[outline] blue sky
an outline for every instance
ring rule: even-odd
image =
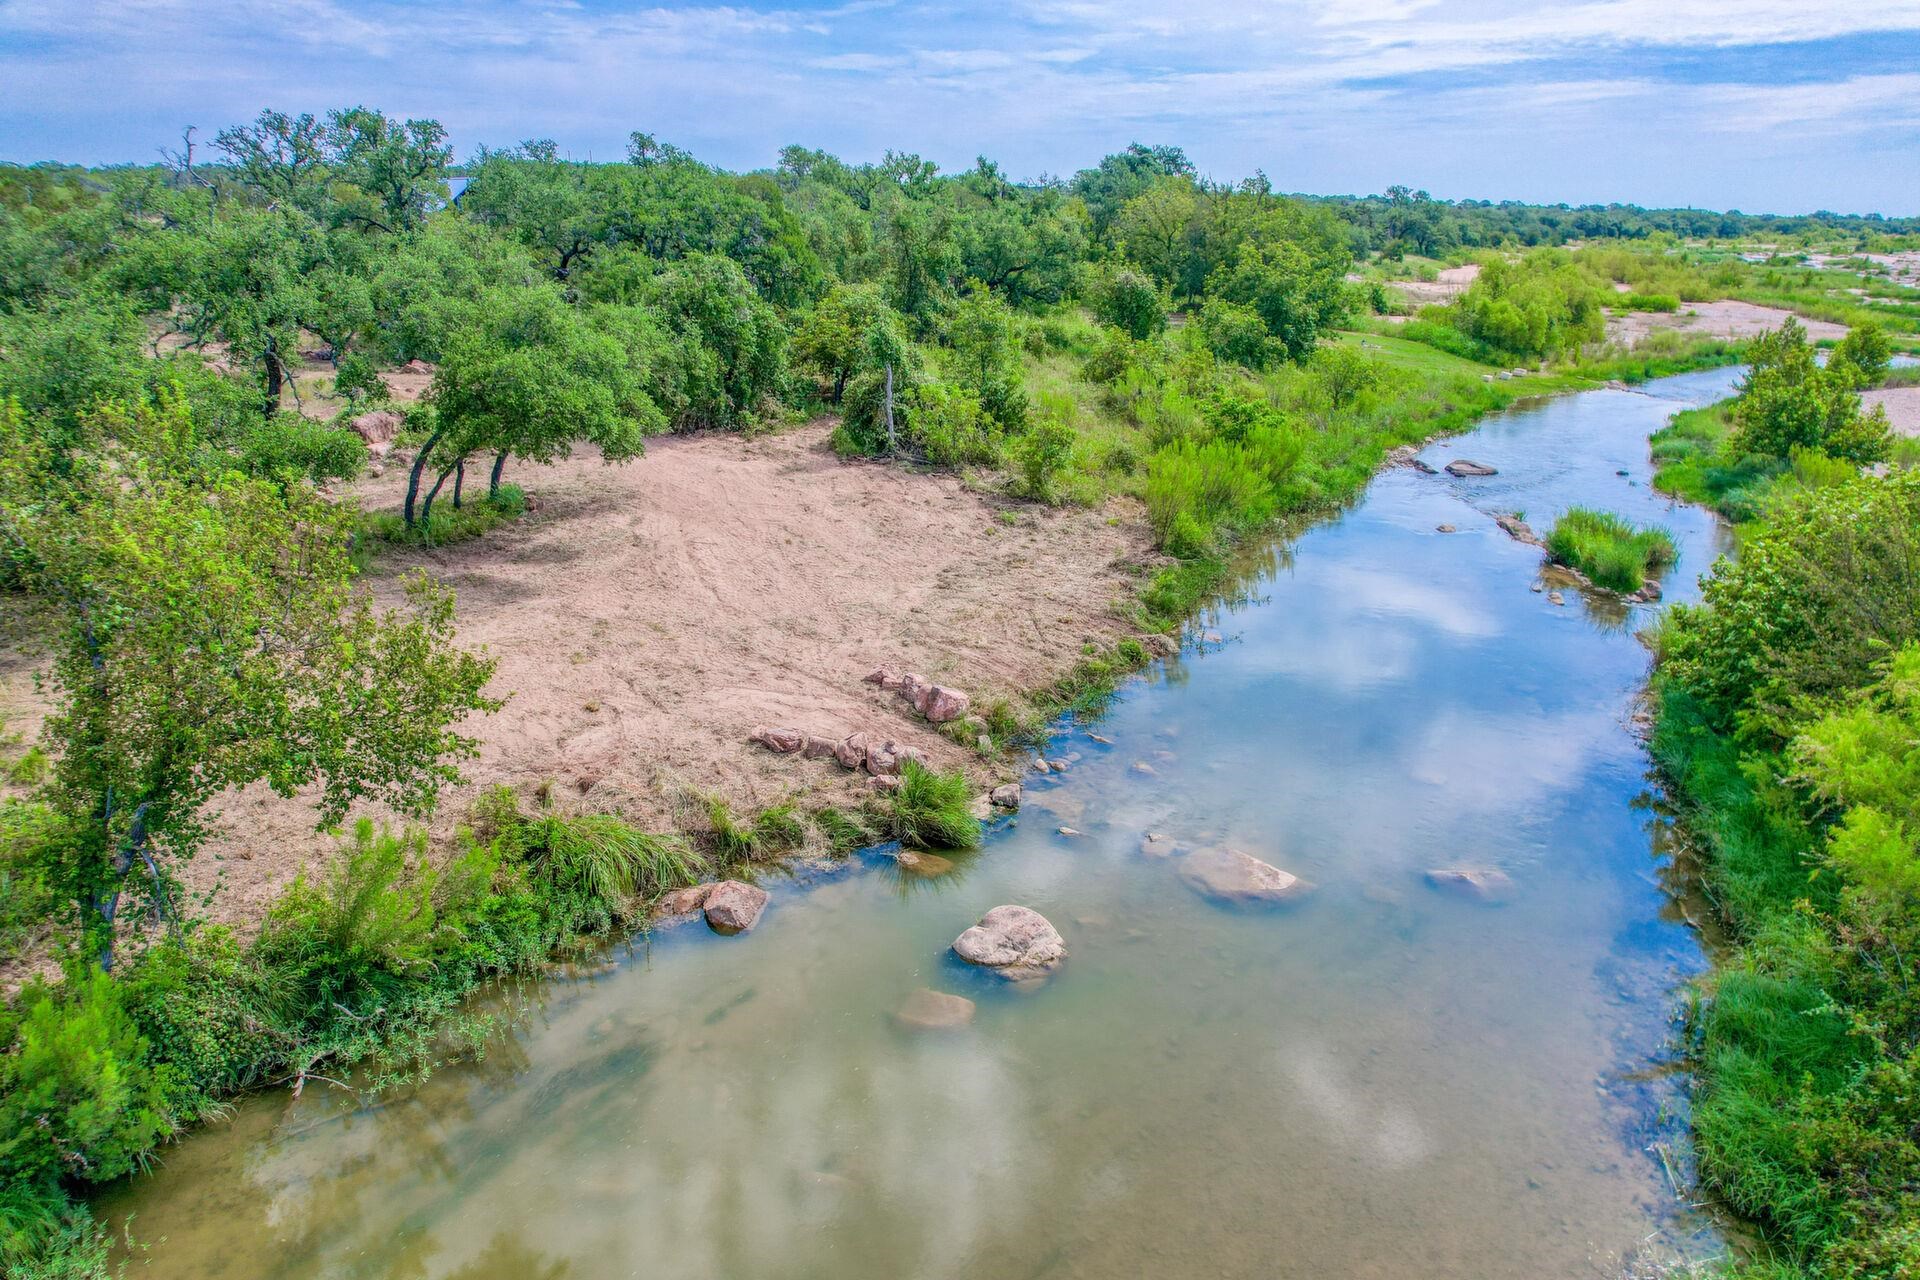
[[[1217,179],[1263,169],[1282,190],[1370,193],[1400,182],[1444,196],[1580,202],[1613,200],[1793,212],[1822,208],[1920,215],[1920,0],[1131,0],[1013,0],[990,6],[859,0],[842,3],[636,5],[598,0],[0,0],[0,159],[149,160],[191,123],[206,136],[267,106],[295,112],[359,103],[445,122],[463,155],[475,147],[550,136],[575,157],[619,158],[628,131],[643,128],[728,168],[764,167],[790,141],[864,160],[891,146],[961,169],[983,152],[1018,176],[1070,172],[1133,140],[1178,143]]]

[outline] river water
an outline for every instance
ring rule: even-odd
[[[1499,468],[1490,479],[1385,471],[1358,505],[1249,563],[1246,599],[1203,620],[1185,657],[1128,686],[1098,722],[1063,724],[1049,754],[1072,760],[1064,776],[1030,779],[1027,809],[944,876],[907,876],[881,853],[779,885],[758,928],[734,939],[685,925],[616,952],[611,970],[527,992],[485,1057],[364,1108],[328,1090],[249,1100],[100,1207],[148,1243],[133,1272],[162,1277],[601,1280],[613,1277],[1266,1277],[1464,1280],[1611,1276],[1719,1248],[1711,1223],[1684,1204],[1683,1083],[1666,1068],[1680,983],[1701,967],[1630,720],[1649,658],[1634,634],[1653,608],[1541,591],[1541,555],[1496,528],[1493,515],[1518,509],[1539,529],[1574,502],[1666,524],[1682,548],[1668,598],[1687,598],[1721,545],[1712,519],[1651,492],[1645,437],[1677,409],[1722,398],[1735,374],[1720,370],[1535,402],[1424,451],[1431,465],[1465,456]],[[1242,849],[1315,882],[1312,895],[1277,912],[1223,909],[1189,891],[1172,861],[1141,853],[1144,832]],[[992,905],[1035,907],[1065,934],[1069,961],[1037,989],[1013,990],[952,960],[947,945]],[[960,1031],[910,1034],[891,1015],[921,986],[971,997],[978,1015]],[[1513,890],[1497,905],[1431,887],[1427,869],[1465,864],[1503,869]]]

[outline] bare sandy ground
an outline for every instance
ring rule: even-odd
[[[1476,263],[1439,270],[1436,281],[1389,281],[1390,287],[1399,290],[1414,307],[1448,303],[1465,291],[1479,275],[1480,266]]]
[[[1608,318],[1606,332],[1607,340],[1633,346],[1655,331],[1667,330],[1731,340],[1746,339],[1780,327],[1792,312],[1734,300],[1684,303],[1677,313],[1633,312]],[[1843,339],[1848,331],[1845,325],[1799,317],[1812,341]]]
[[[1904,436],[1920,438],[1920,385],[1869,390],[1862,393],[1862,406],[1869,411],[1877,406],[1884,408],[1893,431]]]
[[[1133,568],[1151,555],[1134,514],[1003,504],[965,489],[955,477],[839,460],[827,449],[824,423],[754,440],[728,434],[660,440],[636,463],[611,468],[592,456],[543,467],[515,464],[507,474],[534,498],[524,520],[454,548],[386,554],[371,573],[377,594],[395,596],[399,574],[419,564],[456,588],[459,639],[499,660],[491,692],[509,699],[503,710],[467,726],[482,743],[467,786],[446,794],[435,829],[449,831],[479,786],[550,782],[567,806],[619,811],[656,830],[691,817],[695,795],[721,795],[743,812],[801,793],[845,801],[861,794],[861,780],[830,761],[777,756],[745,741],[756,724],[790,725],[825,734],[866,730],[921,747],[940,766],[967,764],[984,784],[991,771],[862,677],[880,663],[895,663],[971,693],[977,703],[1046,685],[1076,664],[1087,642],[1106,644],[1129,632],[1115,605],[1133,597]],[[314,834],[310,808],[255,788],[228,799],[220,808],[220,833],[187,878],[198,889],[225,880],[209,914],[245,924],[334,841]],[[15,645],[0,652],[0,703],[15,729],[36,730],[41,711],[31,685],[36,664]],[[367,506],[397,506],[405,478],[402,466],[361,484]]]

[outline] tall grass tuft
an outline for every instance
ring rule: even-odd
[[[612,907],[635,895],[646,896],[694,882],[701,872],[701,862],[678,838],[644,832],[609,814],[568,815],[545,813],[520,823],[509,835],[524,860],[530,876],[561,894],[575,895]]]
[[[1555,524],[1545,543],[1553,560],[1578,570],[1599,586],[1622,592],[1636,592],[1644,586],[1648,574],[1658,572],[1675,563],[1677,551],[1670,533],[1657,527],[1639,528],[1615,514],[1578,507],[1569,509]]]
[[[982,840],[982,826],[972,811],[971,787],[962,771],[935,772],[912,760],[905,762],[901,775],[901,786],[887,798],[880,813],[885,832],[909,847],[928,849],[962,849],[978,847]]]

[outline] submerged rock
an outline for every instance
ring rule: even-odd
[[[1236,905],[1272,905],[1292,900],[1310,891],[1313,886],[1300,878],[1240,851],[1226,848],[1197,850],[1183,858],[1178,874],[1189,888],[1213,900]]]
[[[923,988],[912,993],[894,1015],[895,1024],[906,1030],[924,1032],[956,1029],[971,1023],[976,1010],[975,1003],[965,997]]]
[[[952,860],[941,855],[920,851],[909,850],[903,848],[895,856],[897,864],[910,874],[924,878],[932,878],[952,872],[955,865]]]
[[[1438,889],[1483,902],[1494,903],[1504,901],[1513,891],[1513,882],[1506,873],[1496,868],[1462,866],[1430,869],[1424,874],[1428,884]]]
[[[989,969],[1003,977],[1015,981],[1045,976],[1063,962],[1067,953],[1062,937],[1046,918],[1029,908],[1017,905],[1000,905],[987,912],[977,924],[964,931],[951,946],[954,953],[965,962]]]
[[[1493,467],[1466,459],[1457,459],[1446,464],[1445,470],[1456,477],[1486,477],[1498,474],[1497,470]]]
[[[1168,836],[1162,833],[1149,831],[1143,835],[1138,849],[1142,855],[1154,858],[1165,858],[1171,856],[1176,850],[1175,842]]]
[[[713,886],[704,902],[705,916],[710,927],[723,934],[736,934],[752,929],[760,916],[769,898],[766,891],[756,886],[729,879]]]
[[[1542,541],[1525,521],[1514,515],[1502,515],[1496,517],[1496,522],[1502,530],[1515,540],[1531,545],[1543,545]]]

